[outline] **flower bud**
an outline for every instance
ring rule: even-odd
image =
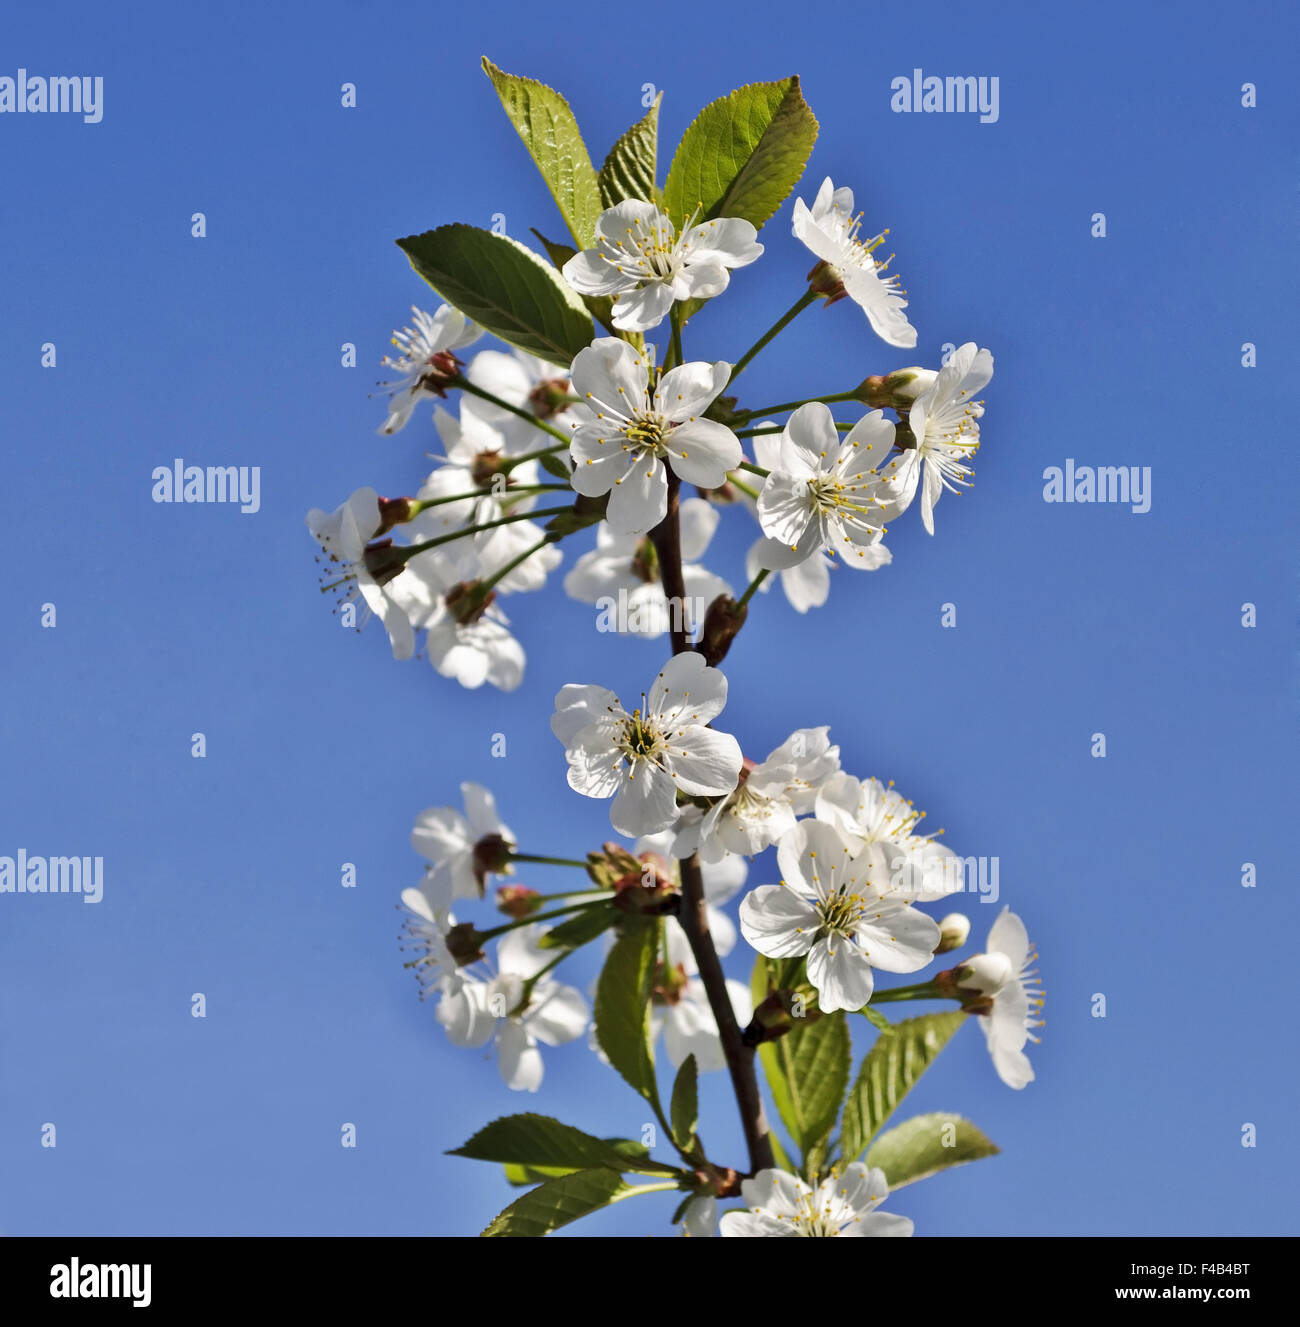
[[[539,892],[529,887],[519,885],[498,887],[496,902],[497,910],[514,919],[522,919],[537,911],[541,905],[541,896]]]
[[[699,642],[697,648],[709,666],[715,666],[724,659],[735,637],[743,626],[747,617],[748,608],[724,593],[714,599],[707,610]]]
[[[533,414],[539,419],[548,420],[565,409],[571,402],[572,389],[569,380],[562,378],[540,380],[532,389],[528,398],[528,404]]]
[[[941,939],[935,953],[945,953],[962,947],[968,940],[970,929],[970,921],[964,914],[952,913],[942,918],[939,923]]]
[[[916,399],[933,384],[937,376],[936,371],[913,367],[899,370],[887,375],[875,375],[867,378],[857,387],[856,399],[873,408],[907,410]]]
[[[1011,961],[1006,955],[996,952],[977,955],[958,966],[938,974],[933,984],[947,997],[960,1000],[967,1009],[983,1013],[993,998],[1011,981],[1015,974]]]
[[[674,1005],[678,1004],[688,983],[683,964],[668,965],[660,962],[657,966],[653,985],[651,991],[651,1002],[657,1006]]]
[[[410,521],[425,504],[416,499],[408,497],[389,498],[380,496],[378,502],[380,525],[375,532],[376,536],[387,534],[396,526]]]
[[[642,863],[622,846],[612,841],[604,844],[602,852],[589,851],[587,855],[587,873],[596,885],[601,889],[618,890],[628,879],[640,884],[642,869]]]

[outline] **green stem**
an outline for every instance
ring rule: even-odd
[[[569,449],[569,442],[562,445],[555,445],[517,456],[506,458],[500,463],[503,471],[508,473],[517,466],[527,461],[535,460],[550,455],[554,455]],[[553,485],[545,487],[568,488],[564,485]]]
[[[882,990],[878,988],[872,995],[871,1004],[918,999],[939,999],[948,998],[936,986],[934,981],[915,985]]]
[[[489,591],[518,566],[548,545],[557,541],[548,535],[519,554],[494,572],[488,578],[478,581],[478,593],[485,594]]]
[[[809,396],[800,401],[782,401],[780,405],[768,405],[759,410],[742,410],[738,418],[742,420],[757,419],[759,415],[782,415],[788,410],[798,410],[801,405],[807,405],[812,401],[822,401],[829,405],[836,405],[842,401],[854,401],[858,399],[856,391],[851,392],[833,392],[828,396]]]
[[[670,315],[671,328],[670,351],[673,367],[683,364],[683,354],[681,332],[681,325],[679,311],[680,305],[674,303]]]
[[[433,538],[420,543],[403,547],[399,550],[403,556],[403,560],[408,560],[420,553],[469,535],[523,520],[544,518],[568,513],[572,511],[572,507],[558,507],[513,514]]]
[[[752,463],[743,460],[738,468],[742,469],[748,472],[756,474],[764,478],[769,477],[769,471]]]
[[[557,438],[568,446],[568,438],[561,431],[530,412],[514,405],[472,383],[468,378],[461,375],[450,384],[491,403]]]
[[[682,1191],[686,1186],[680,1181],[675,1180],[658,1183],[637,1185],[631,1186],[609,1200],[609,1205],[627,1198],[649,1193],[673,1191]]]
[[[764,427],[759,427],[735,431],[735,437],[743,438],[780,433],[784,431],[785,426],[778,424]],[[834,427],[841,432],[851,431],[856,425],[848,422],[834,421]]]
[[[509,853],[509,860],[514,861],[553,865],[575,867],[585,870],[589,864],[585,861],[514,852]]]
[[[740,374],[756,355],[800,313],[818,297],[816,292],[809,289],[800,298],[741,358],[733,368],[729,382],[733,383]]]
[[[769,575],[771,569],[761,569],[751,582],[737,604],[737,608],[744,608]]]
[[[481,488],[465,493],[428,500],[412,499],[413,516],[427,509],[457,502],[469,501],[486,496],[496,496],[503,499],[517,496],[549,491],[571,491],[570,486],[556,483],[554,484],[540,484],[517,487],[509,487],[503,492],[498,492],[489,487]]]
[[[756,501],[759,495],[757,490],[748,484],[736,478],[734,472],[728,473],[728,482],[751,499]]]
[[[493,939],[512,930],[538,922],[552,920],[594,907],[605,905],[608,901],[604,898],[581,904],[572,904],[547,912],[532,914],[484,931],[475,931],[477,938],[481,941]]]

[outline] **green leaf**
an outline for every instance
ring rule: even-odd
[[[614,327],[612,320],[613,312],[613,298],[609,296],[581,296],[581,301],[591,316],[613,335],[627,336]],[[556,243],[549,240],[534,228],[530,228],[532,233],[544,247],[553,265],[562,272],[563,267],[577,252],[572,246]]]
[[[847,1021],[842,1010],[797,1025],[775,1042],[763,1043],[760,1052],[778,1111],[803,1157],[804,1169],[810,1173],[818,1168],[848,1084],[851,1062],[851,1044]]]
[[[652,1175],[680,1174],[680,1170],[651,1160],[645,1145],[638,1141],[626,1139],[600,1139],[618,1156],[618,1164],[614,1168],[627,1172]],[[515,1186],[532,1185],[554,1177],[573,1173],[582,1167],[572,1165],[554,1166],[508,1162],[503,1165],[506,1181]]]
[[[554,269],[531,250],[511,238],[465,224],[455,223],[397,241],[417,273],[448,302],[504,341],[564,367],[593,339],[594,329],[585,306]]]
[[[941,1170],[997,1154],[1000,1150],[974,1125],[956,1114],[932,1113],[913,1117],[880,1135],[868,1150],[865,1159],[867,1166],[882,1168],[892,1190],[934,1174]]]
[[[664,206],[679,230],[698,207],[702,207],[701,220],[722,216],[741,217],[761,228],[791,192],[802,173],[817,136],[818,123],[803,98],[797,76],[773,82],[750,84],[707,106],[686,131],[673,158],[664,190]]]
[[[505,73],[485,56],[481,62],[510,118],[546,182],[579,249],[593,244],[596,223],[603,209],[597,177],[574,116],[564,96],[538,81]]]
[[[649,1009],[657,957],[659,928],[657,924],[646,924],[626,931],[611,949],[598,981],[594,1009],[595,1030],[598,1042],[613,1067],[647,1101],[658,1102],[650,1030]]]
[[[891,1034],[879,1038],[866,1055],[845,1106],[841,1138],[844,1165],[858,1159],[897,1105],[932,1062],[967,1016],[961,1012],[955,1011],[911,1018],[893,1025]]]
[[[570,478],[570,472],[557,454],[545,453],[538,458],[539,465],[551,475],[567,482]]]
[[[596,938],[615,923],[620,916],[610,904],[590,906],[546,932],[538,943],[541,949],[577,948]],[[563,478],[568,478],[568,473],[559,462]],[[541,457],[542,462],[553,458]]]
[[[579,1171],[549,1180],[521,1196],[497,1216],[481,1234],[487,1237],[539,1237],[603,1207],[631,1189],[616,1170],[592,1169]]]
[[[674,1083],[671,1097],[670,1116],[674,1141],[681,1151],[688,1152],[693,1148],[698,1122],[698,1075],[696,1057],[690,1053],[681,1065]]]
[[[598,180],[603,205],[607,209],[628,198],[655,203],[658,130],[658,117],[662,93],[658,93],[648,113],[628,129],[612,148],[599,173]]]
[[[523,1113],[497,1119],[478,1131],[461,1147],[452,1150],[447,1154],[480,1160],[538,1168],[557,1168],[557,1174],[569,1170],[600,1168],[637,1171],[643,1173],[677,1173],[676,1168],[651,1161],[644,1146],[631,1140],[602,1140],[550,1117],[534,1113]]]

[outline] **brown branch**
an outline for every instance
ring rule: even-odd
[[[745,1045],[726,986],[724,973],[709,929],[702,877],[697,854],[679,863],[683,897],[678,919],[685,933],[719,1031],[720,1040],[733,1085],[749,1155],[751,1174],[775,1164],[754,1064],[754,1049]],[[678,516],[680,479],[669,469],[668,509],[664,520],[650,532],[659,560],[662,584],[668,601],[673,655],[689,650]]]

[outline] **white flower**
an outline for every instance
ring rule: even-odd
[[[681,1221],[682,1228],[681,1233],[683,1237],[714,1237],[717,1233],[718,1225],[717,1198],[711,1194],[698,1194],[688,1200]]]
[[[670,218],[651,203],[629,199],[605,211],[596,224],[597,246],[577,254],[564,265],[563,275],[573,289],[586,296],[614,296],[612,322],[622,330],[645,332],[658,326],[675,301],[710,298],[722,293],[729,283],[729,269],[749,265],[764,252],[752,223],[738,218],[722,218],[691,227],[678,236]]]
[[[446,943],[447,931],[456,924],[454,917],[445,906],[445,890],[427,876],[420,888],[409,888],[402,891],[401,900],[404,910],[401,949],[415,952],[417,956],[403,965],[413,968],[420,986],[421,999],[425,998],[430,989],[442,988],[445,982],[458,978],[458,966]]]
[[[614,533],[603,521],[597,530],[597,549],[582,555],[563,581],[567,594],[581,602],[599,604],[606,600],[618,607],[611,620],[614,630],[647,638],[658,637],[671,629],[674,617],[661,585],[657,555],[649,537]],[[719,595],[733,593],[729,584],[696,563],[704,554],[720,518],[716,508],[705,499],[693,498],[681,502],[679,510],[682,569],[686,596],[680,615],[681,623],[689,636],[701,624],[709,603]]]
[[[1026,929],[1021,919],[1005,907],[988,933],[985,958],[1003,958],[1005,983],[991,994],[991,1011],[978,1015],[995,1068],[1002,1081],[1013,1089],[1022,1089],[1036,1077],[1024,1050],[1027,1041],[1039,1042],[1040,1038],[1029,1030],[1043,1025],[1044,1020],[1039,1016],[1044,1004],[1044,997],[1037,971],[1029,967],[1038,957],[1031,948]],[[970,967],[975,960],[967,960],[961,966]],[[987,977],[989,973],[977,969],[977,974]]]
[[[909,906],[884,882],[872,878],[869,856],[856,862],[833,827],[814,821],[801,821],[780,840],[777,851],[783,883],[759,887],[746,896],[740,907],[740,930],[750,945],[770,958],[807,956],[807,973],[822,1011],[859,1010],[869,1002],[874,986],[873,967],[892,972],[912,972],[928,964],[940,939],[935,921]]]
[[[509,353],[493,350],[480,351],[469,362],[464,375],[475,386],[566,433],[591,417],[587,407],[569,400],[572,394],[569,370],[512,347]],[[515,454],[538,451],[553,440],[527,420],[478,396],[466,394],[462,401],[462,414],[466,408],[494,428],[504,438],[508,452]]]
[[[569,787],[590,798],[614,798],[610,820],[617,831],[632,837],[668,829],[676,819],[676,790],[691,796],[721,795],[734,789],[743,760],[736,738],[706,727],[724,709],[728,686],[723,673],[706,665],[703,656],[692,651],[675,655],[658,675],[643,706],[628,714],[613,691],[592,685],[565,685],[557,695],[551,729],[566,748]]]
[[[676,850],[678,856],[688,855],[699,844],[707,844],[715,839],[728,852],[752,857],[774,843],[795,826],[797,816],[811,811],[821,782],[839,770],[839,748],[830,744],[827,727],[799,729],[762,761],[744,774],[735,792],[715,803],[700,823],[697,832],[692,826],[682,831]]]
[[[746,555],[746,576],[751,583],[761,570],[776,571],[777,577],[769,576],[760,583],[759,592],[770,592],[775,579],[779,580],[787,601],[800,614],[825,604],[830,591],[830,574],[836,563],[822,548],[805,557],[780,542],[763,535],[751,546]],[[780,466],[781,443],[779,436],[772,434],[757,434],[753,438],[756,464],[770,472]],[[868,558],[883,566],[892,561],[892,554],[881,541],[867,549]],[[741,499],[758,520],[757,504],[742,493]]]
[[[549,928],[535,925],[506,933],[497,944],[497,974],[486,979],[464,971],[459,982],[445,981],[436,1016],[455,1046],[480,1047],[495,1034],[500,1074],[510,1089],[536,1092],[543,1079],[543,1066],[539,1043],[555,1047],[583,1036],[589,1017],[588,1005],[579,991],[543,975],[533,985],[526,1005],[521,1008],[529,980],[555,959],[555,951],[540,949],[539,942]]]
[[[970,484],[973,472],[968,463],[980,445],[979,420],[983,413],[983,403],[972,398],[987,385],[993,375],[993,356],[969,341],[958,348],[930,384],[913,402],[907,420],[916,440],[915,447],[896,454],[882,471],[891,498],[886,517],[891,520],[910,505],[921,482],[921,519],[927,532],[933,534],[933,508],[944,488],[954,492]]]
[[[729,364],[692,362],[665,372],[651,390],[653,346],[642,352],[617,338],[599,338],[575,357],[572,368],[573,387],[588,403],[595,417],[575,430],[570,450],[575,469],[571,481],[576,491],[589,497],[610,493],[606,516],[611,529],[619,533],[645,533],[664,519],[667,508],[667,463],[682,480],[706,489],[723,486],[727,473],[743,459],[741,444],[729,428],[702,415],[725,387],[731,374]]]
[[[880,263],[873,257],[888,231],[867,241],[858,239],[862,213],[854,214],[853,192],[846,187],[835,189],[829,176],[822,183],[811,210],[801,198],[795,201],[792,226],[794,235],[819,258],[831,265],[847,293],[865,312],[874,331],[891,346],[914,347],[918,337],[903,311],[907,306],[895,275],[881,276],[889,262]]]
[[[525,651],[509,630],[509,619],[491,598],[476,608],[467,608],[462,588],[482,570],[472,552],[455,543],[417,555],[408,565],[409,576],[402,578],[400,600],[415,627],[426,628],[426,651],[430,662],[440,675],[454,678],[468,689],[475,689],[487,682],[503,691],[514,691],[522,681],[525,663]]]
[[[722,1071],[727,1064],[716,1022],[703,982],[699,977],[680,974],[681,984],[668,995],[658,995],[651,1015],[651,1036],[655,1040],[662,1031],[665,1052],[673,1068],[677,1070],[690,1054],[695,1056],[699,1072]],[[725,983],[737,1021],[742,1029],[752,1020],[753,1010],[749,987],[744,983],[729,979]]]
[[[509,868],[503,859],[506,852],[515,846],[514,835],[500,818],[492,792],[480,785],[466,781],[460,785],[465,812],[462,816],[453,806],[429,807],[417,816],[411,836],[411,847],[431,864],[431,880],[427,891],[434,899],[483,898],[487,878],[493,874],[509,874]]]
[[[836,429],[830,409],[822,402],[810,402],[795,410],[782,433],[778,465],[765,480],[756,505],[763,532],[781,546],[784,565],[794,565],[823,548],[832,557],[839,553],[848,566],[872,571],[889,559],[879,545],[885,527],[885,490],[874,466],[893,447],[894,429],[879,410],[868,413],[843,439]],[[771,566],[777,552],[759,554]]]
[[[890,1192],[884,1172],[855,1161],[840,1174],[833,1172],[814,1189],[798,1177],[777,1169],[766,1169],[741,1184],[741,1192],[751,1210],[726,1212],[721,1218],[720,1232],[723,1237],[795,1237],[800,1236],[911,1237],[914,1227],[911,1219],[875,1210]]]
[[[430,474],[416,496],[420,500],[439,504],[420,512],[405,526],[412,540],[435,538],[458,529],[488,524],[507,514],[531,510],[537,495],[514,491],[538,483],[537,461],[519,462],[506,473],[497,469],[509,454],[504,436],[468,408],[473,398],[465,398],[459,420],[441,407],[435,410],[435,426],[446,448],[446,462]],[[478,531],[467,541],[478,555],[481,574],[488,575],[539,543],[544,531],[533,521],[518,521]],[[553,544],[538,549],[496,584],[501,593],[537,590],[543,587],[547,573],[560,562],[562,554]],[[494,491],[452,502],[443,499],[488,487]]]
[[[482,329],[457,310],[443,303],[432,316],[413,306],[415,327],[393,333],[392,342],[399,352],[397,357],[386,356],[382,363],[399,375],[398,381],[382,385],[391,395],[389,414],[378,432],[390,435],[405,427],[417,402],[423,397],[445,396],[445,387],[458,370],[458,362],[452,352],[474,341],[483,334]]]
[[[332,514],[313,508],[306,517],[309,530],[323,549],[328,563],[326,590],[348,587],[339,597],[341,602],[351,602],[359,596],[367,608],[383,622],[396,660],[408,659],[414,654],[414,631],[407,614],[399,603],[400,591],[408,572],[391,552],[391,540],[369,544],[382,523],[377,492],[369,487],[358,490]]]
[[[835,827],[852,853],[875,880],[887,883],[911,902],[930,902],[964,890],[963,861],[932,837],[917,835],[914,828],[925,815],[893,788],[874,778],[862,781],[842,772],[830,776],[818,791],[815,804],[816,819]]]

